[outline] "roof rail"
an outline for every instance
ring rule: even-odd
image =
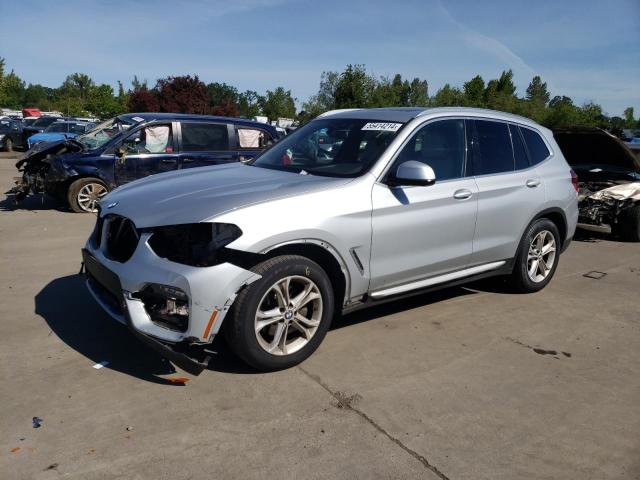
[[[348,108],[346,109],[336,109],[325,112],[319,115],[317,118],[320,118],[328,116],[332,114],[351,111],[362,110],[359,108]]]

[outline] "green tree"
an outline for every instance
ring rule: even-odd
[[[485,83],[483,79],[480,75],[477,75],[469,81],[464,83],[463,87],[464,95],[464,102],[466,106],[480,107],[484,106],[484,99]]]
[[[126,111],[122,104],[116,96],[115,98],[113,88],[109,85],[103,84],[101,85],[92,87],[89,91],[85,106],[86,110],[99,117],[100,118],[108,118],[123,113]]]
[[[287,118],[294,118],[296,113],[295,106],[295,100],[291,95],[291,90],[286,90],[282,87],[277,87],[274,91],[267,90],[267,91],[264,97],[260,97],[258,102],[264,115],[268,117],[272,121],[282,117]]]
[[[221,104],[226,101],[237,105],[239,102],[239,94],[236,88],[225,83],[212,82],[207,85],[209,96],[209,104],[211,108]]]
[[[363,108],[369,106],[372,93],[375,86],[375,81],[372,77],[368,75],[363,65],[348,65],[344,72],[341,73],[334,92],[334,108]]]
[[[634,118],[634,108],[632,107],[627,107],[624,111],[623,113],[625,121],[625,127],[628,128],[633,128],[636,126],[636,122]]]
[[[2,106],[14,109],[21,108],[25,91],[25,82],[16,75],[13,70],[7,75],[2,77],[0,96]]]
[[[302,124],[316,117],[322,113],[335,108],[335,91],[340,78],[339,73],[332,71],[324,71],[321,76],[320,84],[318,93],[309,98],[307,102],[303,103],[302,110],[298,116],[298,119]]]
[[[409,86],[409,106],[416,107],[426,107],[429,103],[428,84],[427,80],[422,80],[416,77],[411,82]]]
[[[432,99],[432,105],[437,107],[446,106],[459,106],[463,104],[463,95],[461,90],[446,83],[436,94]]]
[[[536,75],[533,78],[526,90],[526,99],[530,101],[538,104],[545,105],[549,102],[550,98],[550,94],[547,89],[547,82],[542,82],[541,77]]]
[[[251,90],[247,90],[239,94],[238,98],[239,116],[246,118],[253,118],[261,114],[259,102],[260,97],[256,91]]]

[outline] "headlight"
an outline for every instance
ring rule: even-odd
[[[5,136],[5,134],[0,134],[0,140],[2,140]]]
[[[222,262],[220,253],[223,248],[241,236],[242,232],[236,225],[220,223],[197,223],[158,227],[151,229],[152,235],[149,241],[149,245],[158,256],[182,264],[202,267],[215,265]]]

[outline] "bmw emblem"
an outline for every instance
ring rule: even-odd
[[[107,208],[110,209],[118,205],[118,202],[114,202],[107,205]]]

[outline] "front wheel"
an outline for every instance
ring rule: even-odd
[[[93,213],[97,212],[98,201],[108,193],[108,189],[104,182],[97,178],[88,177],[79,179],[73,182],[69,187],[67,195],[67,199],[70,207],[75,213]]]
[[[540,290],[548,284],[553,276],[557,267],[560,253],[560,236],[556,225],[548,219],[543,218],[536,221],[529,226],[522,239],[511,276],[511,284],[516,291],[522,293],[532,293]]]
[[[240,358],[257,369],[267,371],[289,368],[303,361],[317,349],[329,328],[334,312],[334,299],[331,283],[325,271],[316,263],[302,256],[287,255],[273,258],[259,264],[251,270],[263,277],[241,291],[234,304],[225,329],[228,344]]]
[[[622,211],[619,215],[618,222],[614,225],[613,232],[619,236],[623,241],[638,242],[640,241],[640,205],[636,205]]]

